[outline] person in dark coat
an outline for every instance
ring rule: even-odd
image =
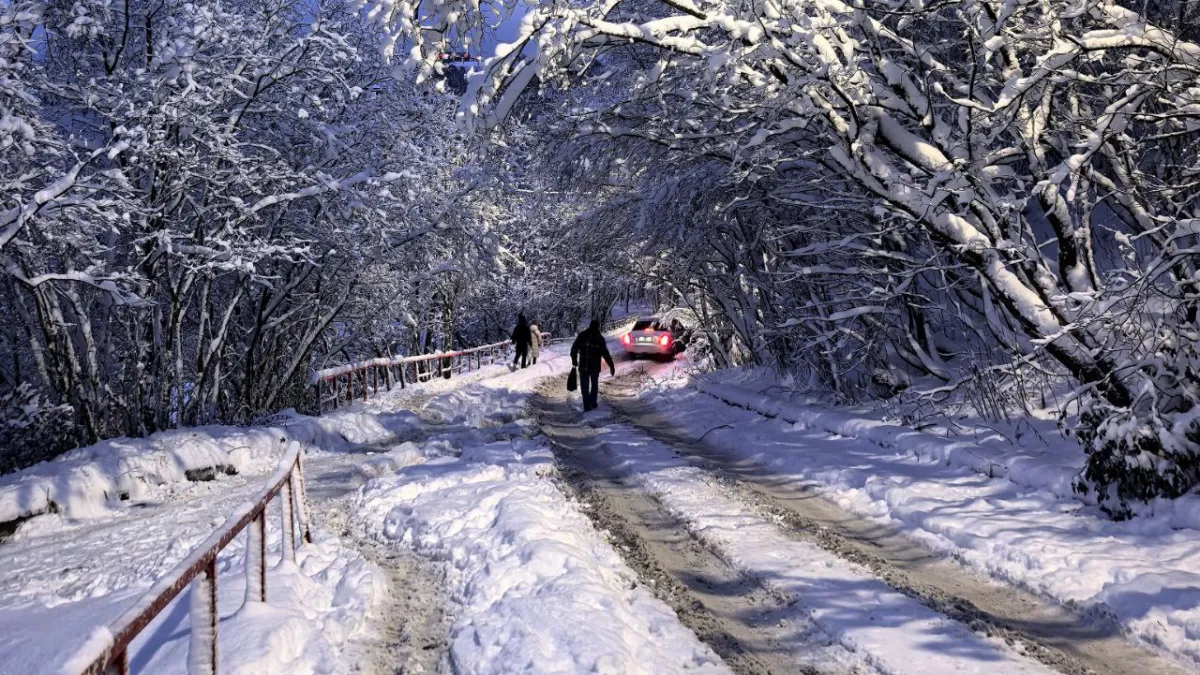
[[[593,320],[587,329],[578,335],[573,344],[570,352],[573,365],[578,369],[578,374],[585,412],[598,408],[598,381],[602,366],[602,360],[608,364],[610,375],[615,376],[615,365],[607,347],[606,341],[600,330],[599,320]]]
[[[525,369],[528,365],[528,360],[532,338],[529,324],[523,313],[518,315],[518,321],[512,335],[512,340],[515,352],[513,366],[515,367],[520,361],[520,367]]]

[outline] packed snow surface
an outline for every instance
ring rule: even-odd
[[[800,602],[815,624],[840,643],[888,675],[927,675],[973,673],[1050,673],[1054,671],[981,636],[895,590],[868,571],[814,545],[790,538],[776,525],[729,495],[707,472],[687,465],[665,446],[634,430],[610,424],[599,433],[605,451],[611,454],[631,480],[651,493],[696,535],[736,568]]]
[[[673,612],[637,583],[636,576],[552,482],[553,454],[539,441],[516,439],[464,449],[460,458],[442,457],[375,480],[363,492],[357,516],[374,525],[378,537],[445,562],[450,567],[449,580],[457,616],[451,632],[450,656],[454,673],[493,675],[508,673],[728,673],[715,654],[680,624]]]

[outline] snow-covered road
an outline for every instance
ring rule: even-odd
[[[1031,673],[1172,675],[1189,671],[1126,642],[1109,622],[1091,622],[1032,594],[993,582],[896,528],[824,498],[821,485],[772,468],[760,456],[731,449],[731,427],[746,423],[747,411],[725,412],[715,399],[645,393],[651,378],[677,373],[681,364],[619,362],[619,379],[601,378],[606,407],[583,416],[561,386],[570,362],[553,350],[536,366],[515,373],[501,368],[374,398],[320,419],[294,421],[324,447],[310,446],[304,464],[319,543],[303,552],[298,568],[272,571],[269,607],[241,608],[240,542],[221,558],[223,672],[268,673],[673,673]],[[23,524],[14,538],[0,546],[0,674],[53,673],[73,644],[107,621],[182,557],[234,508],[261,488],[262,475],[252,471],[207,482],[168,482],[95,518],[41,515]],[[187,614],[184,601],[152,627],[134,659],[134,673],[181,673],[186,654]]]

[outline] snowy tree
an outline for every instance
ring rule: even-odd
[[[6,5],[0,18],[4,149],[0,177],[6,185],[0,256],[3,260],[0,397],[22,407],[36,400],[53,419],[73,418],[77,434],[53,447],[189,424],[251,421],[289,406],[311,405],[307,371],[328,361],[354,360],[401,343],[379,343],[392,330],[408,336],[427,326],[443,280],[464,269],[483,276],[494,267],[479,233],[473,149],[453,123],[453,103],[446,96],[393,78],[370,30],[345,5],[266,0],[211,4],[131,2],[121,5],[83,0],[43,6]]]
[[[469,124],[498,125],[532,84],[585,85],[594,92],[573,115],[583,133],[607,136],[614,153],[650,146],[693,167],[706,158],[721,166],[721,182],[749,194],[758,189],[767,210],[796,199],[810,202],[830,191],[845,191],[847,203],[871,203],[870,219],[846,217],[833,237],[843,255],[864,248],[859,258],[888,268],[884,296],[919,296],[936,308],[885,326],[884,335],[908,321],[906,347],[925,370],[945,377],[941,351],[927,330],[940,323],[982,334],[1021,360],[1042,354],[1077,381],[1086,408],[1078,431],[1091,457],[1079,487],[1095,486],[1114,513],[1124,514],[1127,500],[1181,494],[1200,483],[1200,429],[1197,424],[1195,240],[1199,47],[1115,2],[1100,0],[1007,3],[978,0],[929,6],[905,0],[865,4],[801,0],[619,1],[604,3],[548,3],[525,9],[517,39],[499,47],[471,82],[461,110]],[[402,60],[423,75],[436,70],[435,53],[481,39],[493,15],[516,11],[516,3],[438,2],[415,7],[381,0],[368,4],[370,14],[412,48]],[[840,330],[888,315],[882,301],[846,311],[828,306],[824,319]],[[819,316],[820,297],[809,301],[797,326]],[[658,184],[631,168],[646,194]],[[742,274],[745,256],[725,274]]]

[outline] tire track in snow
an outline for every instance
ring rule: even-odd
[[[619,383],[606,391],[619,418],[666,445],[691,465],[709,472],[741,502],[778,523],[796,540],[808,542],[871,571],[894,589],[951,618],[1014,646],[1019,644],[1026,654],[1068,675],[1184,675],[1188,671],[1123,639],[1114,623],[1102,617],[1083,617],[1020,589],[996,583],[937,555],[895,530],[848,513],[824,498],[812,487],[774,479],[759,468],[698,442],[689,433],[672,425],[661,413],[633,397],[630,390]]]
[[[787,597],[739,573],[701,544],[651,496],[614,478],[594,438],[559,394],[545,387],[533,404],[543,431],[554,446],[565,493],[573,494],[597,528],[608,533],[616,549],[641,580],[675,611],[681,622],[720,655],[735,673],[869,674],[877,671],[836,643],[805,617]]]

